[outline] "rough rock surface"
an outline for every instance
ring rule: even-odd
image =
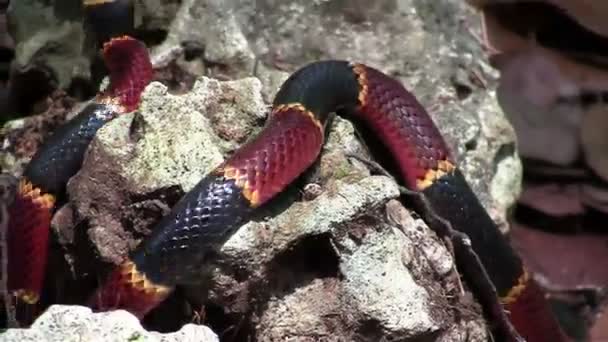
[[[193,0],[187,0],[182,3],[169,28],[167,37],[160,46],[156,47],[152,53],[153,64],[159,66],[163,64],[174,55],[175,51],[181,53],[183,42],[194,42],[204,48],[203,59],[209,63],[215,63],[237,68],[248,73],[253,68],[254,56],[232,10],[230,2],[219,0],[209,0],[204,2]],[[157,6],[148,4],[149,16],[156,16]],[[193,27],[198,28],[193,31]]]
[[[57,341],[67,342],[86,341],[90,342],[101,341],[129,341],[136,342],[140,341],[153,342],[219,342],[217,335],[206,326],[199,326],[192,324],[186,325],[177,332],[164,334],[144,330],[137,318],[127,312],[122,310],[104,313],[92,313],[89,307],[54,305],[46,310],[29,329],[11,329],[1,335],[2,342]]]
[[[99,273],[101,262],[116,263],[146,235],[161,215],[185,192],[235,148],[262,127],[265,110],[262,99],[269,101],[281,82],[298,66],[317,59],[338,58],[365,62],[401,79],[420,99],[440,126],[471,184],[493,216],[501,223],[519,190],[521,167],[515,153],[514,134],[492,97],[495,81],[473,34],[477,29],[471,11],[460,1],[376,1],[289,1],[184,1],[180,9],[172,2],[144,1],[143,23],[170,29],[168,41],[153,50],[156,61],[182,54],[183,42],[206,47],[201,59],[208,65],[225,65],[229,75],[255,75],[262,81],[247,79],[227,83],[201,77],[190,92],[183,95],[171,95],[164,86],[154,82],[146,91],[140,111],[119,117],[102,129],[90,147],[82,171],[69,182],[70,202],[56,214],[53,225],[73,281]],[[348,153],[366,154],[350,123],[336,118],[319,164],[303,178],[302,193],[288,192],[266,216],[242,227],[226,244],[203,289],[188,288],[188,301],[222,308],[209,323],[219,333],[218,316],[240,337],[281,340],[380,340],[384,338],[402,340],[487,341],[485,324],[476,305],[460,290],[451,257],[441,240],[397,201],[398,191],[394,180],[371,174],[364,165],[347,157]],[[210,13],[221,13],[229,23],[211,18]],[[171,25],[169,19],[175,11],[180,15]],[[212,45],[218,37],[227,44]],[[188,26],[179,21],[187,14]]]
[[[86,46],[84,30],[78,2],[73,1],[67,2],[62,1],[52,2],[33,0],[24,0],[22,1],[11,1],[7,13],[9,21],[9,31],[15,42],[15,59],[12,67],[17,70],[23,70],[33,67],[43,67],[50,71],[56,79],[60,88],[67,88],[75,77],[86,79],[90,77],[89,69],[90,64],[89,56],[82,53]]]
[[[75,114],[76,110],[71,111],[75,104],[73,100],[64,96],[65,92],[59,91],[52,97],[52,103],[42,114],[15,120],[7,122],[3,127],[0,127],[0,172],[4,172],[19,176],[39,146],[56,128]]]

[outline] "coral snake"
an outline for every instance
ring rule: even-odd
[[[157,224],[150,235],[114,270],[91,298],[89,305],[99,310],[124,308],[141,318],[166,298],[176,285],[201,282],[201,264],[232,234],[252,217],[258,209],[283,190],[316,161],[321,152],[330,113],[344,114],[363,123],[388,150],[398,169],[400,180],[407,188],[420,194],[438,216],[456,230],[466,234],[493,285],[499,301],[519,334],[531,342],[567,340],[549,310],[542,291],[529,275],[522,262],[484,209],[455,164],[441,134],[421,104],[396,80],[369,66],[343,61],[320,61],[305,66],[290,76],[277,93],[267,122],[262,131],[206,176]],[[88,18],[105,42],[102,53],[110,75],[110,85],[91,102],[74,118],[58,129],[39,149],[26,168],[19,183],[18,194],[11,207],[8,236],[9,290],[26,303],[36,303],[42,288],[48,249],[50,222],[56,199],[64,195],[66,183],[80,168],[86,149],[100,127],[116,116],[137,109],[140,95],[152,78],[153,71],[145,45],[136,39],[120,35],[132,24],[108,25],[108,20],[128,21],[132,10],[127,0],[84,0],[83,4]],[[464,266],[464,275],[475,291],[475,277]]]

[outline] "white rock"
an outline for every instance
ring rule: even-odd
[[[136,342],[142,341],[149,342],[219,342],[217,335],[206,326],[198,326],[191,324],[186,325],[176,332],[164,334],[146,331],[141,325],[136,317],[125,311],[121,310],[111,312],[93,313],[89,308],[78,306],[53,305],[46,310],[32,325],[29,329],[10,329],[0,335],[0,340],[10,342],[110,342],[114,341],[119,342],[129,341]]]

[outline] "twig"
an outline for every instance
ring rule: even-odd
[[[449,221],[437,213],[433,208],[427,197],[421,192],[412,190],[399,185],[400,195],[414,197],[422,204],[424,213],[428,216],[426,220],[430,228],[434,230],[439,236],[446,237],[451,241],[453,247],[459,248],[461,258],[466,257],[468,266],[475,268],[476,277],[479,287],[483,289],[484,293],[477,295],[483,299],[491,301],[489,309],[493,319],[515,342],[525,342],[524,338],[520,336],[508,318],[499,300],[498,293],[477,253],[474,251],[469,237],[464,233],[454,229]],[[372,171],[394,179],[395,178],[378,163],[355,154],[347,154],[347,157],[356,159],[369,167]],[[437,224],[431,224],[428,220],[429,216],[432,222]]]

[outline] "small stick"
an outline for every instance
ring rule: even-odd
[[[475,278],[478,286],[484,290],[484,295],[479,294],[479,296],[491,301],[488,308],[494,320],[515,342],[525,342],[524,338],[520,336],[508,318],[499,299],[498,293],[479,257],[472,247],[471,241],[465,233],[455,230],[449,221],[439,215],[433,208],[427,197],[423,193],[409,189],[399,185],[399,190],[402,196],[413,196],[422,204],[425,214],[430,217],[434,224],[429,223],[429,227],[435,231],[439,236],[446,237],[451,241],[452,248],[454,247],[459,248],[461,258],[466,257],[467,262],[478,274]],[[355,159],[366,165],[371,171],[388,177],[393,179],[395,178],[378,163],[355,154],[347,154],[347,157]]]

